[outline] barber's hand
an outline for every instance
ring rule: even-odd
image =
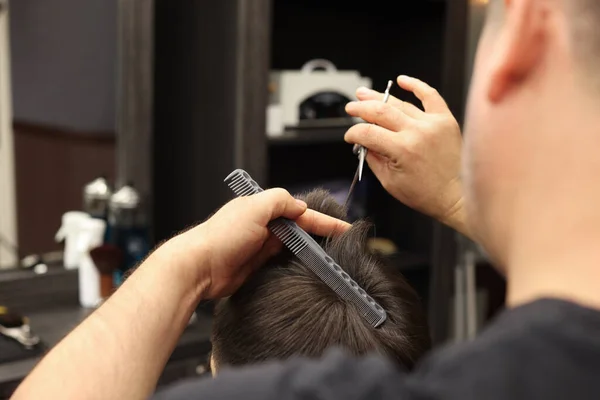
[[[225,205],[207,221],[177,236],[163,246],[170,250],[186,268],[188,278],[197,282],[203,299],[213,299],[231,295],[253,271],[262,265],[282,248],[282,244],[267,228],[267,224],[275,218],[282,217],[294,220],[307,232],[322,236],[342,233],[351,226],[347,223],[307,208],[306,203],[295,199],[284,189],[270,189],[255,195],[234,199]]]
[[[400,75],[398,79],[399,86],[414,93],[424,106],[424,111],[409,103],[400,100],[391,96],[386,104],[382,103],[383,94],[366,88],[357,89],[357,96],[360,101],[347,103],[346,110],[350,115],[362,118],[369,123],[358,124],[349,129],[345,136],[347,142],[360,144],[368,149],[367,163],[387,191],[404,204],[435,218],[467,235],[463,205],[463,197],[460,173],[462,139],[459,126],[443,99],[436,90],[420,80]]]

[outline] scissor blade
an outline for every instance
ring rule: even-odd
[[[353,194],[354,189],[358,179],[359,172],[359,168],[357,168],[352,181],[346,200],[344,204],[344,207],[347,211],[351,199]]]
[[[358,181],[361,181],[364,164],[368,149],[363,146],[354,143],[353,149],[353,153],[356,154],[358,153],[359,162],[358,171],[357,169],[358,175]],[[389,80],[384,94],[383,103],[385,103],[388,101],[390,94],[390,90],[393,83],[391,80]]]
[[[364,162],[366,157],[367,149],[363,147],[360,152],[359,155],[359,165],[358,169],[359,175],[358,180],[361,181],[362,177],[362,173],[364,166]]]

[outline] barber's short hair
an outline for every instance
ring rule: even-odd
[[[216,307],[212,331],[213,359],[217,368],[284,359],[294,356],[318,357],[329,347],[338,346],[355,355],[377,352],[389,357],[409,370],[431,345],[425,314],[417,294],[399,272],[393,271],[383,261],[367,250],[366,241],[371,225],[365,221],[357,221],[345,234],[329,238],[315,238],[332,258],[370,295],[387,311],[387,320],[378,328],[371,327],[360,313],[356,306],[343,300],[289,252],[285,251],[260,269],[232,296],[221,301]],[[344,220],[347,212],[326,191],[316,190],[302,197],[310,208]]]
[[[592,78],[593,84],[589,85],[589,80],[587,85],[592,86],[596,89],[600,89],[600,1],[596,0],[563,0],[568,14],[571,27],[571,40],[573,45],[575,56],[580,65],[588,74],[588,78]]]
[[[570,41],[571,41],[575,59],[580,70],[585,73],[585,86],[597,92],[600,92],[600,0],[560,0],[568,21]],[[488,16],[488,23],[493,25],[503,21],[505,14],[505,9],[504,0],[491,0],[489,3]]]

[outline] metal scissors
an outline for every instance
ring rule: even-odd
[[[355,186],[357,181],[361,181],[362,177],[362,173],[368,149],[361,145],[355,144],[353,147],[353,153],[358,156],[359,164],[351,185],[349,191],[345,204],[347,205]],[[390,90],[393,83],[391,80],[389,80],[384,94],[383,103],[387,103],[390,95]]]

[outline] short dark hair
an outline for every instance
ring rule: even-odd
[[[600,90],[600,32],[598,28],[600,25],[600,1],[596,0],[563,0],[561,5],[566,13],[570,30],[569,34],[573,47],[574,55],[580,69],[586,74],[585,78],[585,87],[596,91]],[[491,0],[489,4],[488,15],[488,24],[493,24],[504,20],[505,10],[504,0]]]
[[[600,32],[598,28],[600,25],[600,2],[597,0],[565,0],[565,7],[569,16],[568,20],[571,26],[571,35],[575,56],[580,63],[581,68],[588,73],[588,77],[592,79],[593,83],[591,86],[587,80],[587,85],[597,89],[600,83],[599,64],[600,66]]]
[[[319,357],[329,347],[338,346],[356,355],[379,351],[409,370],[431,345],[426,318],[417,294],[400,274],[389,269],[383,261],[367,250],[366,241],[371,225],[365,221],[357,221],[345,234],[329,238],[315,238],[332,258],[370,295],[387,311],[387,320],[377,329],[369,325],[354,305],[342,300],[289,252],[283,252],[260,269],[233,295],[217,304],[212,330],[213,360],[217,367],[242,365],[297,356]],[[326,191],[316,190],[302,197],[310,208],[344,220],[347,212]]]

